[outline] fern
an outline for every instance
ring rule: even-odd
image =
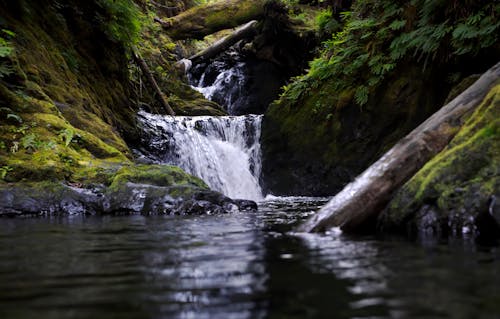
[[[500,32],[500,1],[463,1],[457,0],[452,4],[445,0],[412,0],[408,1],[370,0],[360,0],[353,3],[352,12],[342,12],[341,16],[344,23],[343,29],[324,42],[321,57],[310,63],[310,69],[307,75],[295,79],[283,95],[295,101],[312,88],[320,86],[325,80],[329,81],[329,87],[338,91],[355,89],[354,99],[357,104],[364,105],[370,100],[370,95],[403,61],[421,64],[425,68],[430,63],[446,63],[465,54],[475,55],[482,50],[497,45]],[[322,19],[328,19],[326,14]]]

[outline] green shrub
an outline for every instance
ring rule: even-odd
[[[136,6],[132,0],[97,0],[98,5],[104,9],[104,14],[98,15],[98,19],[103,24],[103,28],[109,38],[117,42],[123,43],[127,47],[131,47],[137,43],[140,35],[141,27],[141,14],[140,9]]]

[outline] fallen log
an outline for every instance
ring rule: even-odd
[[[167,113],[172,116],[175,116],[175,113],[169,104],[162,92],[149,68],[143,58],[138,54],[136,50],[134,50],[133,55],[134,60],[141,70],[147,81],[153,89],[157,96],[160,103]]]
[[[301,232],[322,232],[334,227],[340,227],[343,231],[350,232],[356,231],[365,222],[377,216],[389,201],[394,191],[408,180],[426,163],[446,146],[472,112],[481,102],[491,88],[500,82],[500,63],[498,63],[485,73],[469,88],[434,114],[400,141],[376,162],[347,186],[314,215],[297,229]]]
[[[195,64],[205,60],[209,59],[226,50],[230,47],[235,44],[239,41],[243,39],[249,38],[257,34],[257,27],[258,22],[256,20],[252,20],[244,25],[237,28],[234,32],[227,36],[219,40],[204,50],[194,55],[189,58]]]
[[[264,5],[267,0],[226,0],[222,1],[212,2],[205,5],[197,6],[167,20],[155,19],[155,21],[161,24],[164,29],[172,39],[177,40],[192,38],[200,39],[207,35],[209,35],[221,30],[234,28],[253,20],[257,20],[264,16]]]

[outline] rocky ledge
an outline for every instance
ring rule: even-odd
[[[60,182],[52,182],[0,184],[0,216],[87,214],[169,214],[182,215],[221,214],[255,210],[257,206],[255,202],[244,200],[233,200],[217,192],[209,190],[202,180],[187,174],[177,167],[162,165],[138,165],[123,167],[109,177],[111,182],[108,186],[104,184],[68,184]]]

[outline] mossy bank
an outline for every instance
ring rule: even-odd
[[[497,237],[500,233],[500,96],[500,84],[497,84],[488,95],[445,150],[444,150],[429,162],[409,181],[399,190],[379,220],[378,231],[403,233],[414,237],[429,237],[468,236]]]
[[[46,0],[42,1],[0,1],[0,179],[2,198],[1,211],[16,214],[40,212],[61,212],[82,211],[91,213],[116,211],[159,212],[159,208],[132,209],[118,203],[128,198],[134,198],[139,206],[144,201],[136,195],[144,191],[148,200],[158,194],[158,200],[169,198],[186,200],[196,194],[211,193],[203,183],[178,169],[168,167],[136,166],[130,147],[139,141],[136,113],[141,106],[153,111],[158,108],[154,95],[147,86],[137,87],[141,77],[131,62],[131,53],[137,43],[142,44],[137,52],[146,59],[175,110],[181,114],[223,114],[216,104],[209,102],[183,82],[183,74],[174,71],[176,45],[166,36],[156,36],[159,29],[154,27],[152,7],[144,6],[142,10],[131,1],[116,2],[101,0],[83,2],[74,0],[63,3],[57,1]],[[230,199],[214,192],[207,200],[220,208]],[[140,192],[135,184],[143,185]]]

